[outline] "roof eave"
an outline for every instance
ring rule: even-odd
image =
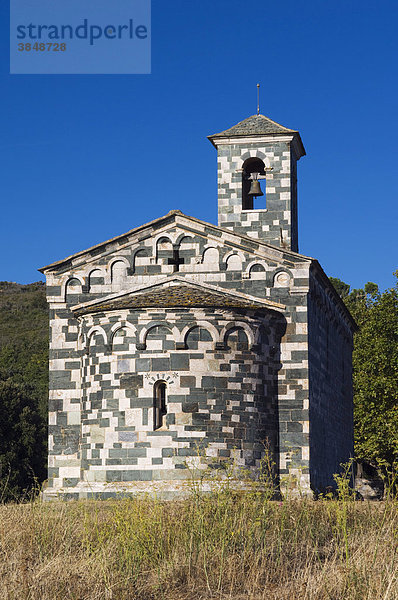
[[[151,284],[143,284],[134,288],[134,290],[125,290],[121,292],[114,293],[107,296],[76,305],[71,308],[72,312],[78,315],[80,311],[87,311],[87,309],[92,309],[92,312],[96,312],[97,308],[105,303],[117,300],[130,295],[140,296],[146,290],[151,290],[154,288],[162,288],[178,284],[198,289],[219,295],[221,294],[227,297],[234,298],[257,304],[258,309],[263,309],[279,311],[285,311],[286,305],[270,300],[257,298],[253,296],[230,290],[225,290],[207,283],[205,284],[192,281],[184,277],[177,275],[171,277],[165,277],[161,280]]]
[[[266,137],[275,137],[292,136],[295,142],[297,147],[296,151],[298,159],[306,155],[306,152],[300,135],[298,131],[291,130],[287,130],[286,132],[262,133],[250,133],[242,134],[226,135],[216,134],[207,136],[207,138],[217,150],[217,141],[222,142],[228,140],[235,140],[238,142],[242,139],[250,137],[257,138]]]
[[[172,218],[177,214],[184,215],[180,210],[172,210],[165,215],[130,230],[126,232],[83,250],[73,254],[65,258],[38,269],[38,271],[44,274],[47,271],[59,266],[66,264],[73,259],[100,248],[129,236],[151,226],[157,224],[163,220],[165,220]]]
[[[323,281],[330,291],[336,302],[340,307],[346,316],[352,328],[352,331],[355,332],[359,330],[358,325],[347,307],[342,299],[337,292],[335,288],[328,277],[320,264],[317,259],[312,259],[311,264],[317,270],[321,277]]]

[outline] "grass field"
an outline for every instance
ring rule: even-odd
[[[0,598],[10,600],[47,600],[142,599],[193,600],[215,598],[225,599],[310,600],[398,600],[398,502],[393,500],[378,503],[356,502],[347,497],[340,500],[297,500],[271,501],[266,495],[256,492],[237,495],[226,488],[210,496],[194,494],[185,501],[168,502],[147,498],[95,501],[13,504],[0,506]]]

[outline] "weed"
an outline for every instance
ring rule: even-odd
[[[45,504],[38,501],[0,506],[0,599],[55,600],[161,600],[240,599],[259,600],[393,600],[398,598],[398,502],[391,494],[381,503],[355,502],[349,483],[351,475],[348,465],[336,479],[338,498],[322,498],[318,501],[289,497],[274,501],[276,484],[273,474],[272,458],[268,455],[258,482],[248,479],[245,472],[232,462],[224,464],[226,468],[194,471],[192,491],[185,500],[166,501],[144,496],[102,501],[56,502]],[[202,493],[210,476],[215,484],[213,493]],[[238,479],[243,487],[235,486]]]

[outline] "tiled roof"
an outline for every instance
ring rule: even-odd
[[[210,140],[223,137],[232,137],[252,135],[259,135],[291,133],[297,133],[297,131],[287,128],[279,124],[265,116],[260,114],[261,115],[254,115],[249,117],[230,128],[218,133],[208,136]]]
[[[130,308],[135,309],[157,307],[165,308],[172,307],[179,308],[209,307],[257,309],[270,309],[283,310],[286,306],[271,300],[257,298],[231,290],[218,288],[213,285],[189,281],[177,274],[149,286],[145,284],[131,291],[125,291],[78,305],[71,309],[77,315]]]
[[[262,303],[244,299],[236,298],[228,294],[209,293],[207,290],[195,289],[190,286],[181,284],[160,289],[155,289],[149,290],[143,293],[126,295],[121,298],[110,299],[91,306],[83,307],[76,311],[79,315],[95,312],[101,312],[128,308],[135,309],[145,308],[172,307],[180,308],[209,307],[241,308],[250,309],[261,309],[268,308]]]

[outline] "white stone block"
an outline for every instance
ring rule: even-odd
[[[67,421],[68,425],[80,425],[81,419],[81,414],[80,410],[76,410],[74,411],[69,411],[67,414]]]

